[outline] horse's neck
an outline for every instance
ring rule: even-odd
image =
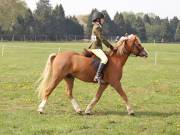
[[[128,55],[124,55],[118,56],[114,55],[113,57],[112,55],[112,59],[116,64],[117,66],[122,67],[124,66],[129,56]]]
[[[122,66],[124,66],[129,56],[128,55],[124,55],[122,56],[121,57],[122,61],[120,62],[122,62]]]

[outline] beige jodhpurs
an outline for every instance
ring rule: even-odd
[[[106,64],[108,61],[108,59],[104,52],[100,49],[90,49],[90,51],[94,54],[99,58],[100,58],[101,62],[101,63]]]

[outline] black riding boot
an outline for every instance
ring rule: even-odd
[[[102,70],[104,69],[105,65],[106,64],[100,63],[98,69],[94,78],[94,81],[97,81],[99,84],[104,83],[104,80],[102,80]]]

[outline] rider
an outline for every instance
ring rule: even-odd
[[[100,63],[94,79],[95,82],[96,80],[99,84],[105,82],[102,79],[102,71],[105,66],[105,65],[108,61],[108,59],[104,52],[103,53],[102,43],[103,43],[112,50],[114,49],[112,45],[108,42],[102,34],[102,25],[104,24],[105,18],[103,13],[99,12],[95,12],[92,16],[93,27],[92,32],[91,38],[92,42],[92,43],[89,48],[91,52],[97,56],[101,61]]]

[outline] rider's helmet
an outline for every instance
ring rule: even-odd
[[[104,14],[101,12],[94,12],[92,16],[92,22],[94,22],[98,19],[100,19],[105,18]]]

